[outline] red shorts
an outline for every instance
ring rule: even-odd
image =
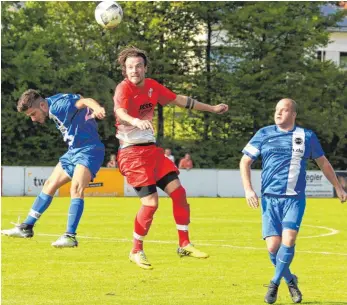
[[[154,145],[150,145],[146,146],[131,146],[119,150],[117,158],[119,169],[122,175],[126,177],[129,184],[134,187],[139,187],[153,185],[159,180],[169,173],[172,172],[179,174],[179,171],[173,162],[164,156],[164,150]]]

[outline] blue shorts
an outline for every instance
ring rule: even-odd
[[[262,235],[264,239],[269,236],[282,236],[282,231],[285,229],[290,229],[298,231],[300,227],[304,213],[306,205],[306,201],[305,197],[279,197],[264,195],[261,200],[262,210]]]
[[[97,145],[91,145],[80,148],[70,149],[59,159],[63,169],[71,179],[73,177],[74,171],[77,164],[80,164],[86,167],[90,170],[93,180],[103,163],[105,154],[105,148],[102,143]]]

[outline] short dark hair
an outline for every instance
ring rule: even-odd
[[[125,63],[127,58],[132,57],[141,57],[143,58],[145,67],[147,67],[149,64],[149,60],[148,56],[146,52],[133,46],[129,46],[131,47],[127,47],[123,50],[120,53],[117,60],[121,67],[123,76],[126,77],[126,70]]]
[[[44,102],[44,98],[40,95],[38,91],[31,89],[29,89],[23,93],[18,101],[17,106],[18,113],[19,112],[24,112],[33,107],[35,108],[39,107],[40,102]]]

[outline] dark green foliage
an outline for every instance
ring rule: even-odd
[[[73,92],[94,98],[106,108],[107,118],[99,123],[99,130],[107,149],[106,165],[109,154],[117,152],[118,144],[115,135],[113,107],[113,96],[115,85],[123,78],[116,62],[119,51],[127,45],[135,45],[148,51],[151,61],[147,76],[157,80],[177,93],[188,95],[208,104],[229,103],[230,112],[224,116],[159,107],[156,119],[158,141],[162,146],[171,147],[177,160],[187,152],[191,153],[196,167],[207,168],[237,168],[243,147],[258,129],[273,122],[273,112],[276,102],[283,97],[293,97],[299,104],[298,124],[315,131],[320,139],[328,157],[336,168],[347,169],[347,103],[347,81],[346,72],[340,70],[329,62],[322,63],[315,58],[315,51],[329,42],[327,28],[334,25],[341,18],[341,14],[324,17],[319,12],[320,2],[145,2],[121,2],[124,12],[124,19],[118,28],[101,35],[102,29],[94,20],[95,2],[24,2],[2,2],[2,89],[1,96],[2,118],[2,161],[4,165],[55,165],[60,155],[67,149],[52,121],[44,126],[37,126],[23,115],[16,112],[16,103],[21,93],[28,88],[38,89],[46,96],[62,92]],[[207,39],[200,39],[205,32]]]

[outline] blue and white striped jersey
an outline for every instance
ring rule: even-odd
[[[46,98],[49,106],[49,118],[53,120],[62,134],[64,139],[68,144],[70,149],[79,148],[91,145],[102,145],[97,129],[97,124],[95,120],[92,116],[92,110],[88,108],[77,109],[74,104],[82,97],[77,94],[58,94],[53,96]]]
[[[260,129],[253,137],[242,151],[246,155],[255,160],[261,155],[262,157],[262,186],[261,190],[262,194],[286,196],[292,196],[305,195],[306,179],[306,163],[309,158],[315,159],[325,155],[317,137],[313,131],[295,126],[293,130],[288,132],[280,130],[276,125],[271,125]]]

